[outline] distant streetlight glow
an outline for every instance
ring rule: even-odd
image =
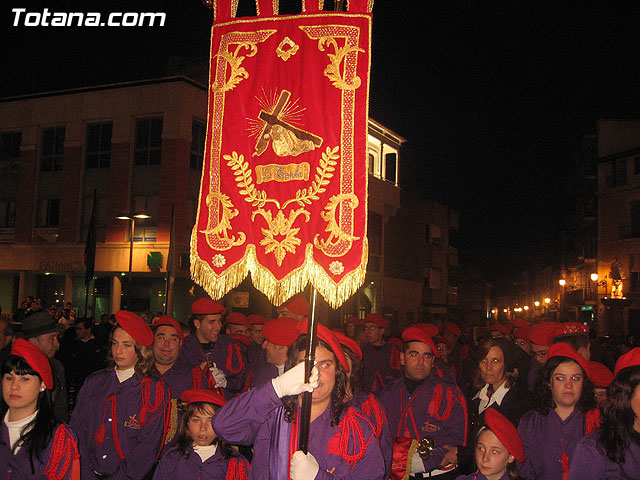
[[[506,308],[502,310],[504,311],[502,312],[507,313],[507,309]]]
[[[564,279],[560,279],[559,281],[559,285],[561,286],[565,286],[566,282],[566,280]]]
[[[596,273],[592,273],[590,276],[591,280],[595,282],[598,281],[599,275]]]
[[[551,300],[549,300],[551,299],[547,297],[544,299],[544,303],[547,304],[549,304]]]
[[[530,308],[526,305],[522,308],[526,311],[530,310],[528,309]]]
[[[538,300],[534,301],[534,303],[535,307],[539,307],[541,303],[539,302],[541,301],[536,301]]]

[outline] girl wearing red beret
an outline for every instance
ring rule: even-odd
[[[228,444],[219,439],[212,426],[212,418],[221,406],[225,404],[225,400],[223,396],[213,391],[203,390],[186,390],[181,396],[181,400],[187,404],[179,426],[177,445],[166,452],[162,457],[154,475],[154,480],[194,479],[229,480],[246,480],[249,469],[249,462]]]
[[[632,479],[640,479],[640,348],[636,347],[619,358],[615,369],[616,375],[608,389],[608,400],[603,409],[602,429],[598,432],[588,436],[579,442],[572,460],[569,480]]]
[[[537,379],[534,410],[530,411],[521,419],[518,428],[525,449],[526,459],[520,466],[520,472],[524,478],[543,480],[567,480],[570,470],[571,460],[577,444],[584,436],[593,432],[599,427],[599,411],[596,407],[593,391],[593,385],[588,376],[590,370],[587,361],[572,347],[564,343],[558,343],[551,346],[547,355],[548,361],[541,369]]]
[[[168,389],[164,382],[150,377],[154,370],[154,361],[150,346],[153,341],[153,334],[149,326],[135,313],[123,311],[116,313],[117,325],[111,336],[111,346],[108,357],[108,368],[94,373],[87,378],[78,395],[76,406],[70,423],[79,435],[82,460],[82,479],[143,479],[151,471],[164,443],[166,434],[170,425],[170,401]]]
[[[480,430],[476,438],[475,453],[475,459],[478,469],[475,473],[467,476],[460,476],[455,480],[516,480],[521,478],[518,473],[516,460],[524,461],[524,451],[522,443],[515,426],[505,417],[493,408],[487,408],[485,415],[486,425]]]
[[[48,359],[39,349],[22,339],[16,339],[10,355],[1,366],[3,396],[0,405],[0,414],[3,420],[0,429],[0,478],[13,480],[20,479],[44,478],[48,480],[79,479],[80,475],[78,447],[76,437],[69,427],[56,421],[53,414],[51,399],[51,391],[53,387],[53,379]]]

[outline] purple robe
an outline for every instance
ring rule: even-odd
[[[535,386],[539,371],[542,365],[532,357],[530,364],[530,366],[527,377],[527,382],[528,390],[533,393],[535,390]]]
[[[388,478],[391,470],[392,462],[392,437],[388,421],[384,407],[374,395],[360,391],[355,394],[353,399],[347,405],[352,406],[361,411],[367,415],[376,432],[385,464],[385,478]]]
[[[397,345],[387,342],[380,347],[375,347],[368,343],[361,346],[363,354],[363,366],[362,387],[365,392],[378,394],[387,385],[395,379],[402,375],[402,368],[400,364],[400,355],[401,349]]]
[[[200,364],[205,361],[210,364],[215,363],[217,368],[223,371],[226,377],[227,385],[224,389],[227,399],[231,398],[237,393],[242,392],[245,381],[245,367],[241,352],[235,341],[225,334],[220,334],[217,341],[213,345],[200,343],[196,334],[193,334],[186,337],[183,346],[181,350],[179,359],[185,362],[192,367]]]
[[[602,446],[598,444],[599,440],[599,433],[596,432],[583,438],[578,443],[574,452],[570,467],[569,480],[636,480],[640,479],[640,446],[631,442],[625,454],[625,463],[621,465],[611,461],[606,455]]]
[[[266,351],[261,347],[263,346],[256,343],[252,341],[248,344],[246,356],[247,354],[247,364],[250,365],[263,361],[265,361],[266,357]]]
[[[285,421],[285,410],[272,385],[268,383],[243,394],[230,401],[213,416],[213,427],[218,436],[229,443],[254,446],[254,454],[249,479],[266,479],[283,480],[287,478],[290,458],[290,442],[293,424]],[[365,418],[355,416],[357,425],[361,430],[365,441],[369,441],[368,446],[354,446],[352,434],[347,447],[350,454],[362,447],[366,449],[363,456],[352,465],[339,455],[328,453],[328,443],[339,431],[339,427],[331,425],[330,405],[324,412],[311,423],[308,448],[319,464],[319,470],[315,480],[342,479],[383,479],[385,472],[384,460],[372,426]],[[345,409],[341,422],[347,417],[354,418],[355,409]]]
[[[397,379],[387,386],[379,396],[381,403],[385,408],[391,431],[393,437],[407,437],[419,440],[429,435],[435,439],[438,448],[432,452],[429,458],[423,460],[426,473],[438,467],[445,453],[443,446],[447,445],[451,446],[464,445],[467,425],[466,406],[464,398],[456,383],[440,377],[433,371],[414,392],[411,396],[407,389],[404,376]],[[439,396],[440,404],[436,405]],[[430,409],[435,415],[429,414]]]
[[[162,457],[155,471],[153,478],[155,480],[195,480],[199,479],[204,480],[226,480],[230,464],[231,462],[231,470],[237,473],[229,478],[236,479],[242,478],[238,473],[241,468],[247,473],[249,472],[249,463],[243,456],[237,453],[233,457],[224,459],[223,458],[219,447],[216,451],[215,454],[203,462],[198,454],[194,452],[193,448],[189,448],[189,454],[186,459],[183,453],[175,447],[166,452]]]
[[[170,400],[167,386],[163,383],[158,387],[159,381],[151,378],[148,391],[149,396],[146,402],[146,417],[144,423],[140,424],[143,408],[142,377],[136,374],[120,384],[115,371],[102,370],[93,374],[88,377],[78,395],[77,404],[71,420],[71,425],[78,434],[81,458],[82,480],[97,479],[94,471],[111,479],[142,479],[152,468],[163,445],[165,429],[168,425],[170,410]],[[124,457],[121,461],[117,448],[119,444]],[[116,436],[112,430],[114,421]]]
[[[520,421],[518,429],[525,451],[525,462],[520,464],[518,468],[519,473],[525,478],[544,480],[562,480],[563,474],[561,459],[564,451],[568,456],[570,461],[577,444],[585,435],[585,415],[577,407],[563,422],[553,409],[546,416],[536,411],[531,411],[524,415]]]
[[[3,420],[0,418],[0,479],[5,480],[25,480],[54,478],[59,474],[61,480],[66,480],[71,479],[72,466],[70,455],[64,455],[64,450],[62,453],[62,461],[59,461],[48,475],[44,474],[48,463],[52,458],[55,434],[59,432],[66,441],[73,443],[77,452],[77,438],[74,431],[66,425],[59,424],[53,432],[48,445],[40,458],[33,457],[33,472],[31,466],[31,461],[27,449],[23,446],[15,455],[11,453],[9,434],[8,429]],[[66,432],[58,430],[62,428],[67,430]],[[69,458],[68,463],[64,461]]]

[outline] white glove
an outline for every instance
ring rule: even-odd
[[[312,392],[318,385],[318,380],[319,374],[317,368],[314,366],[308,383],[304,383],[305,363],[301,362],[292,368],[276,378],[272,379],[272,383],[276,393],[279,398],[292,395],[297,395],[303,392]]]
[[[216,387],[225,388],[227,385],[227,380],[224,372],[221,370],[217,368],[215,363],[213,363],[209,368],[216,383]]]
[[[319,466],[314,456],[310,453],[305,454],[299,450],[293,454],[290,464],[290,476],[292,480],[314,480],[319,470]]]
[[[412,458],[411,463],[411,474],[421,473],[425,473],[425,469],[423,461],[421,456],[416,452],[415,452]]]

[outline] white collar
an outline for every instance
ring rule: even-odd
[[[120,383],[121,383],[127,380],[133,376],[135,372],[135,367],[132,367],[132,368],[124,370],[120,370],[116,369],[115,371]]]
[[[495,403],[499,404],[500,406],[502,402],[510,387],[506,387],[506,380],[493,392],[491,399],[488,399],[487,396],[488,384],[485,384],[483,388],[474,396],[472,400],[480,398],[480,402],[478,408],[478,413],[482,413],[488,407]]]

